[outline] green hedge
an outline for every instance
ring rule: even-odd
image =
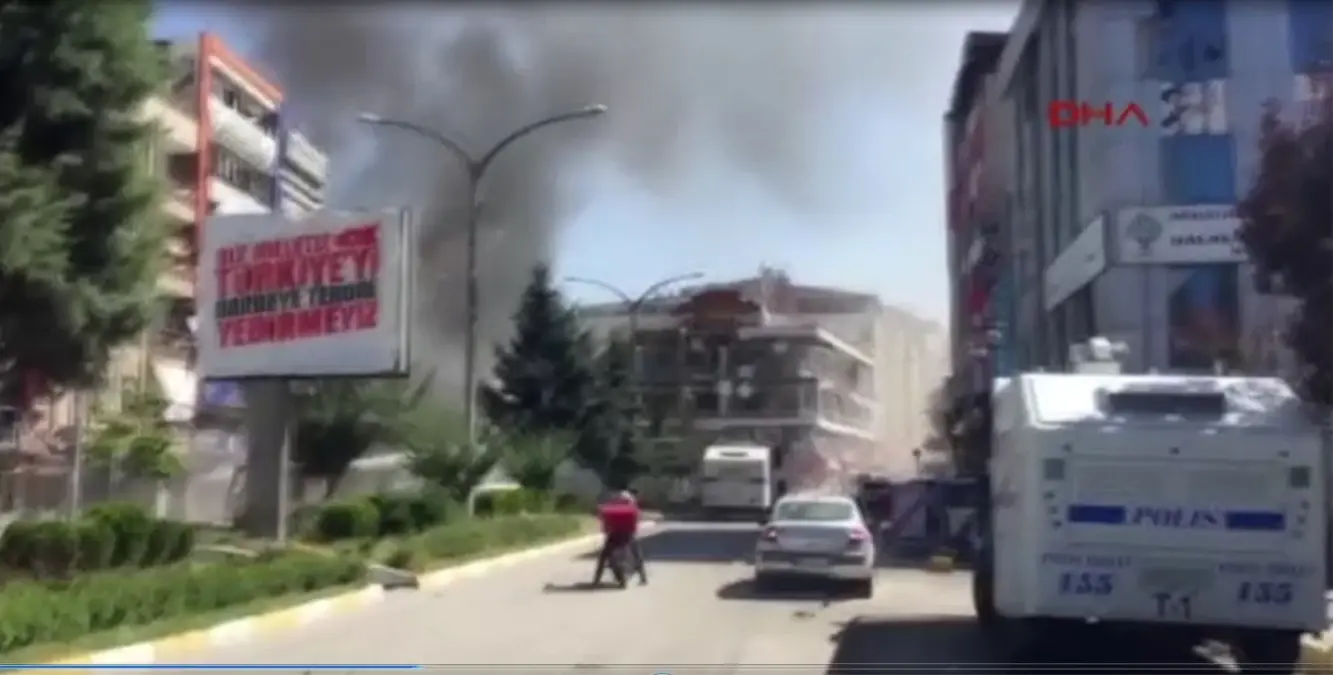
[[[189,556],[194,546],[194,530],[186,523],[149,517],[141,508],[130,504],[108,504],[91,509],[84,517],[73,521],[21,521],[10,524],[0,536],[0,565],[10,570],[43,578],[65,578],[75,573],[123,567],[147,567],[171,564]]]
[[[85,575],[63,582],[21,581],[0,586],[0,654],[35,644],[62,643],[98,632],[209,612],[271,597],[313,591],[359,581],[364,577],[364,565],[356,559],[303,553],[291,553],[254,560],[202,566],[182,564],[149,570],[117,571]]]
[[[385,562],[394,567],[419,570],[441,563],[475,557],[487,553],[527,545],[537,544],[569,537],[580,532],[587,520],[573,514],[545,514],[506,516],[461,520],[424,531],[405,540],[393,552]]]
[[[330,503],[318,507],[307,538],[322,542],[331,542],[405,535],[423,531],[452,521],[463,513],[462,507],[440,494],[433,492],[411,493],[404,492],[382,494]]]
[[[548,513],[557,509],[558,500],[550,494],[542,491],[523,489],[498,489],[476,495],[473,506],[475,515],[484,517],[491,516],[517,515],[524,513]]]

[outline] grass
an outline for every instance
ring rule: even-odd
[[[364,586],[364,583],[358,582],[295,595],[263,598],[259,600],[188,617],[178,617],[147,624],[122,627],[89,635],[72,641],[55,644],[36,644],[6,653],[0,653],[0,660],[9,664],[43,664],[80,656],[87,653],[150,641],[206,628],[240,618],[279,610],[348,592]]]
[[[570,539],[594,533],[598,530],[597,522],[589,520],[581,524],[577,530],[537,538],[528,542],[486,547],[478,551],[457,556],[429,559],[425,561],[423,565],[412,569],[418,573],[426,573],[463,565],[481,559],[498,556],[564,540]]]
[[[301,594],[266,598],[198,615],[168,619],[148,624],[123,627],[86,636],[73,641],[56,644],[39,644],[0,654],[0,661],[10,664],[42,664],[80,656],[87,653],[155,640],[210,627],[229,621],[283,609],[348,592],[365,585],[360,582]],[[525,542],[499,546],[490,546],[463,555],[427,561],[417,572],[435,571],[590,533],[596,530],[595,523],[589,520],[573,532],[553,534]],[[384,556],[411,537],[375,542],[368,553]],[[384,557],[369,558],[380,561]]]

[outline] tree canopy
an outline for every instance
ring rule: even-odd
[[[83,3],[57,0],[48,3],[0,2],[0,398],[16,402],[22,382],[35,375],[49,387],[95,381],[103,373],[112,348],[140,333],[154,316],[157,278],[164,261],[165,224],[157,207],[158,183],[146,160],[157,131],[140,116],[145,101],[163,82],[162,62],[149,36],[152,2]]]
[[[1333,301],[1333,197],[1333,106],[1326,102],[1308,121],[1284,122],[1279,109],[1270,109],[1263,122],[1260,165],[1254,184],[1237,210],[1243,222],[1240,236],[1255,267],[1258,287],[1291,295],[1299,301],[1299,308],[1292,320],[1287,333],[1288,344],[1304,367],[1297,384],[1310,401],[1326,405],[1333,404]]]
[[[482,388],[481,399],[482,407],[490,421],[508,433],[541,434],[556,432],[576,432],[585,418],[595,383],[590,339],[580,331],[576,317],[558,290],[552,285],[548,267],[538,266],[534,270],[514,317],[514,336],[507,345],[497,346],[495,373],[498,384]]]
[[[639,432],[636,424],[640,415],[633,387],[633,346],[626,340],[614,338],[598,356],[596,372],[597,376],[595,394],[589,406],[588,416],[575,452],[581,463],[597,472],[610,487],[625,488],[644,469],[639,451]]]

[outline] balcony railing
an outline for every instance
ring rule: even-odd
[[[273,166],[277,151],[277,143],[258,123],[247,118],[239,112],[216,98],[209,98],[209,108],[213,118],[214,133],[217,140],[255,166],[267,168]]]
[[[873,410],[846,393],[827,387],[820,388],[818,381],[774,383],[766,385],[730,386],[719,387],[715,384],[685,386],[688,415],[698,419],[740,419],[799,420],[804,423],[813,423],[820,419],[844,426],[867,429],[874,424]]]

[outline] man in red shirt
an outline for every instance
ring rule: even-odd
[[[647,578],[643,555],[636,536],[641,514],[637,501],[631,492],[622,491],[600,506],[598,512],[604,536],[604,542],[598,556],[593,585],[599,585],[605,568],[608,563],[611,553],[621,546],[627,546],[634,558],[641,585],[647,584]]]

